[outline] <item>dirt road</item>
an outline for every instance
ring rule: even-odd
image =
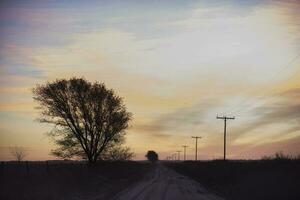
[[[112,199],[117,200],[221,200],[223,199],[209,192],[196,182],[186,177],[181,175],[170,169],[166,167],[161,164],[157,164],[154,170],[149,173],[143,180],[121,192]]]

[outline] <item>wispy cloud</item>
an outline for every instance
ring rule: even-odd
[[[149,134],[157,133],[164,134],[162,133],[173,134],[177,134],[181,132],[185,133],[190,131],[203,124],[208,111],[214,106],[218,105],[218,101],[212,100],[214,101],[204,101],[199,104],[183,107],[179,108],[172,112],[166,113],[159,115],[156,119],[151,122],[147,124],[143,124],[137,125],[133,128],[138,131],[145,132]]]
[[[295,137],[300,135],[300,124],[299,126],[300,118],[300,104],[299,102],[300,92],[299,88],[295,88],[284,92],[275,96],[277,97],[268,101],[263,105],[258,107],[251,111],[256,117],[256,119],[251,121],[236,128],[233,131],[234,136],[231,140],[236,140],[236,143],[247,143],[252,141],[253,133],[251,133],[256,131],[257,138],[255,136],[255,140],[260,143],[263,143],[262,138],[270,137],[274,140],[279,140],[287,137],[288,133],[290,137]],[[271,135],[267,133],[271,133]]]

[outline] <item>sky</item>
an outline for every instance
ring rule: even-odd
[[[190,136],[201,136],[198,145],[199,159],[214,159],[221,158],[223,154],[223,121],[215,119],[217,115],[235,116],[235,120],[229,120],[227,130],[227,156],[232,159],[254,159],[280,151],[292,155],[300,155],[300,1],[246,1],[238,0],[220,1],[216,0],[198,1],[191,0],[183,1],[83,1],[51,0],[39,1],[35,0],[17,1],[0,2],[0,160],[12,160],[8,147],[21,146],[27,149],[27,160],[56,159],[49,154],[54,144],[45,134],[53,129],[51,125],[41,124],[36,120],[39,114],[35,108],[31,90],[37,85],[60,78],[83,77],[92,82],[97,81],[105,83],[108,88],[113,88],[123,99],[129,112],[133,113],[133,119],[127,132],[126,143],[135,153],[135,160],[144,159],[147,150],[156,150],[162,159],[183,149],[182,145],[187,145],[187,159],[194,159],[195,142]]]

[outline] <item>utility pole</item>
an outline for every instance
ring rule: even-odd
[[[181,146],[184,148],[184,162],[186,159],[186,148],[189,146],[186,145]]]
[[[218,116],[215,118],[224,120],[224,158],[223,158],[225,162],[226,158],[226,134],[227,124],[227,120],[233,120],[236,118],[234,117],[220,116],[216,115]]]
[[[172,156],[174,161],[176,161],[176,154],[173,154]]]
[[[180,152],[182,151],[176,151],[178,154],[178,158],[177,156],[179,162],[180,160]]]
[[[201,139],[203,137],[196,136],[192,136],[192,138],[196,139],[196,144],[195,157],[195,161],[197,161],[197,143],[198,139]]]

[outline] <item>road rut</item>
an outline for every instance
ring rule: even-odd
[[[161,164],[156,164],[154,170],[146,176],[143,180],[121,192],[114,196],[113,200],[222,200],[224,199],[208,191],[202,186],[198,183],[184,176],[179,174],[172,170],[166,167]]]

